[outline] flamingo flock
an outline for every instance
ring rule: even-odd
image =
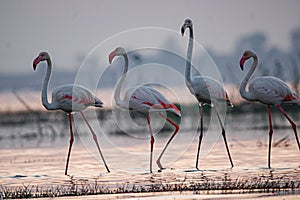
[[[136,112],[142,115],[147,120],[150,136],[150,173],[153,173],[152,166],[153,152],[155,139],[152,130],[151,125],[150,112],[156,112],[164,119],[174,127],[174,131],[164,147],[156,162],[160,170],[164,169],[161,163],[161,159],[169,145],[179,131],[180,127],[173,120],[162,114],[161,110],[173,113],[178,117],[181,117],[181,111],[160,92],[149,85],[143,85],[131,88],[126,91],[123,99],[121,96],[122,87],[127,75],[129,64],[129,59],[126,50],[122,47],[118,47],[109,54],[108,58],[110,65],[116,56],[122,56],[125,62],[122,75],[115,89],[114,98],[116,105],[131,112]],[[105,160],[98,141],[97,136],[84,114],[82,111],[91,106],[102,108],[104,103],[90,91],[81,85],[71,84],[59,86],[53,90],[51,104],[48,100],[47,91],[52,69],[51,59],[47,52],[42,52],[33,60],[33,69],[35,70],[41,61],[47,61],[47,69],[42,88],[41,98],[43,106],[48,110],[61,110],[67,113],[69,122],[70,135],[70,139],[65,168],[65,175],[68,175],[68,168],[74,137],[72,124],[73,122],[72,114],[79,113],[86,124],[91,133],[107,172],[110,172]],[[296,104],[300,104],[300,98],[297,94],[293,93],[286,83],[276,77],[268,76],[264,76],[250,79],[258,64],[258,57],[252,50],[246,50],[243,54],[239,62],[241,70],[244,70],[244,65],[246,61],[252,58],[253,60],[252,66],[242,81],[240,87],[240,94],[245,100],[252,101],[256,101],[266,105],[268,114],[269,124],[268,168],[271,168],[271,146],[273,131],[270,106],[276,106],[291,124],[299,150],[300,146],[296,125],[280,105],[285,103]],[[200,125],[199,141],[197,151],[195,168],[199,170],[198,163],[203,135],[203,106],[206,104],[210,105],[216,113],[221,132],[231,167],[234,167],[226,137],[224,123],[221,118],[218,109],[213,105],[219,102],[223,102],[230,106],[232,106],[226,91],[218,81],[210,77],[204,76],[192,76],[191,65],[194,38],[193,29],[193,23],[191,19],[186,19],[181,27],[181,34],[184,35],[187,28],[189,31],[189,38],[185,70],[185,78],[186,86],[199,103]]]

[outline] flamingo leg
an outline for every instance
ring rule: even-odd
[[[268,168],[271,168],[270,162],[271,156],[271,145],[273,132],[272,121],[270,107],[268,104],[268,110],[269,126],[270,127],[269,134],[269,141],[268,156]]]
[[[68,114],[70,129],[70,140],[68,153],[67,158],[65,170],[65,175],[69,175],[67,174],[69,162],[72,146],[74,141],[74,137],[72,127],[72,115],[73,114],[69,113]]]
[[[97,137],[94,131],[89,123],[87,119],[83,113],[84,112],[80,112],[81,115],[88,127],[93,137],[94,142],[95,142],[101,157],[106,168],[107,172],[111,172],[110,171],[105,161],[104,157],[100,148],[100,146],[98,142]]]
[[[197,170],[199,170],[198,166],[198,162],[200,154],[200,149],[203,137],[203,108],[204,104],[202,103],[199,104],[200,111],[199,109],[200,119],[200,129],[198,128],[197,132],[201,131],[200,132],[199,137],[198,149],[197,150],[196,165],[195,165]]]
[[[227,152],[231,165],[231,167],[234,167],[233,163],[229,149],[227,142],[225,131],[224,125],[221,119],[218,111],[216,107],[212,107],[215,109],[219,123],[220,123],[222,130],[222,134],[226,148]]]
[[[165,146],[161,153],[156,162],[160,169],[161,171],[163,168],[160,161],[162,156],[163,156],[164,153],[170,143],[177,133],[179,129],[179,126],[173,121],[167,117],[160,113],[159,114],[160,116],[166,120],[175,127],[175,129],[174,133],[173,133],[168,141]]]
[[[296,140],[299,150],[300,150],[300,145],[298,136],[297,131],[296,125],[292,120],[283,109],[280,105],[277,105],[278,108],[288,120],[292,126],[295,136]]]
[[[150,118],[148,113],[146,116],[146,118],[148,123],[150,135],[151,136],[150,143],[151,147],[150,148],[150,173],[152,173],[152,165],[153,149],[153,145],[155,141],[154,138],[152,131],[152,129],[150,123]]]

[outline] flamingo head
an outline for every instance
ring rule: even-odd
[[[191,19],[186,19],[184,22],[184,23],[181,28],[181,32],[182,36],[183,36],[186,29],[188,28],[192,29],[193,27],[193,23]]]
[[[39,62],[46,60],[49,60],[50,58],[49,54],[46,52],[42,52],[38,55],[39,56],[35,58],[33,62],[33,69],[36,70],[36,68]]]
[[[111,64],[114,57],[117,56],[121,56],[126,54],[126,52],[124,48],[122,47],[117,47],[116,49],[109,54],[109,63]]]
[[[244,51],[242,58],[240,60],[240,66],[241,70],[244,70],[244,65],[245,61],[254,56],[255,55],[254,52],[251,51],[251,50],[248,50]]]

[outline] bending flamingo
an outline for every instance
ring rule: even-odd
[[[186,84],[192,94],[195,96],[199,103],[200,121],[200,130],[199,141],[196,160],[196,169],[198,169],[198,164],[200,149],[201,144],[203,136],[203,108],[204,104],[210,104],[216,112],[219,123],[222,129],[222,134],[225,144],[228,156],[232,167],[234,166],[232,160],[226,138],[224,125],[221,119],[217,107],[213,106],[214,102],[219,101],[225,101],[229,106],[233,106],[232,105],[225,90],[218,81],[210,77],[204,76],[197,76],[191,77],[191,63],[193,47],[193,38],[194,40],[193,31],[193,24],[191,19],[186,19],[184,23],[181,28],[181,34],[184,35],[185,30],[188,28],[190,31],[187,53],[186,67],[185,72]]]
[[[300,103],[300,98],[294,93],[290,89],[285,82],[275,77],[269,76],[258,77],[253,79],[249,82],[249,80],[252,75],[257,67],[258,61],[257,55],[253,51],[248,50],[243,53],[242,59],[241,57],[240,62],[240,66],[243,71],[244,69],[244,64],[247,59],[253,58],[253,63],[251,68],[244,78],[240,86],[240,92],[241,96],[247,100],[252,101],[258,101],[266,105],[267,105],[268,114],[270,130],[269,131],[269,138],[268,161],[268,167],[271,168],[270,162],[271,148],[271,144],[273,132],[271,115],[270,106],[275,105],[287,119],[290,123],[294,131],[295,136],[299,150],[300,150],[300,145],[297,132],[296,126],[292,119],[286,113],[281,106],[282,103]],[[248,83],[248,91],[245,90]]]
[[[149,111],[161,111],[165,110],[174,113],[180,117],[181,113],[179,109],[173,104],[168,101],[160,92],[149,86],[144,85],[127,90],[123,99],[122,99],[120,94],[123,83],[126,77],[126,74],[128,70],[128,56],[124,48],[119,47],[109,54],[109,62],[110,64],[115,56],[123,56],[125,61],[125,66],[123,71],[123,75],[116,88],[114,96],[117,105],[125,109],[132,110],[144,115],[147,121],[149,128],[151,138],[150,143],[151,147],[150,148],[150,173],[152,173],[152,163],[153,145],[155,140],[151,128]],[[158,114],[176,128],[174,132],[166,144],[156,162],[161,171],[163,168],[160,160],[168,146],[179,130],[179,126],[169,118],[160,113]]]
[[[47,92],[48,85],[51,74],[52,68],[51,60],[49,54],[46,52],[41,52],[38,56],[33,62],[33,68],[35,71],[39,62],[43,61],[47,61],[47,70],[43,84],[42,95],[41,94],[43,106],[48,110],[61,110],[67,112],[69,120],[70,130],[70,141],[65,170],[65,175],[67,175],[68,168],[71,151],[74,138],[72,127],[72,112],[79,112],[87,125],[93,136],[93,139],[96,144],[101,157],[108,172],[110,172],[108,168],[101,150],[97,140],[97,137],[82,111],[83,110],[90,106],[101,107],[103,104],[101,100],[94,96],[92,94],[90,91],[82,86],[78,85],[71,84],[65,85],[60,86],[54,89],[52,93],[52,101],[51,103],[48,101]]]

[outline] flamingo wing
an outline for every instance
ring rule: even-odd
[[[52,95],[52,99],[53,103],[55,103],[58,108],[67,112],[80,111],[85,109],[89,106],[93,106],[102,107],[103,102],[102,104],[101,100],[93,96],[90,91],[82,86],[71,84],[67,85],[65,85],[58,87],[53,91]]]
[[[151,93],[156,100],[157,104],[153,107],[157,106],[158,108],[162,107],[162,109],[172,112],[179,116],[181,116],[181,113],[179,109],[173,104],[168,100],[166,99],[164,95],[163,95],[157,90],[151,87],[147,87],[147,88]]]
[[[151,87],[145,86],[140,86],[142,87],[132,88],[126,92],[125,99],[127,99],[128,103],[129,109],[134,110],[136,110],[143,113],[147,113],[151,109],[159,111],[160,110],[168,110],[180,116],[180,112],[178,108],[167,100],[160,92],[155,89]]]
[[[216,80],[212,78],[205,76],[197,76],[192,79],[192,85],[193,91],[191,91],[196,97],[199,102],[202,102],[210,104],[212,100],[213,101],[226,101],[229,105],[230,103],[227,93],[220,83]]]
[[[131,110],[135,110],[146,114],[151,107],[151,105],[153,102],[151,99],[151,94],[147,94],[147,91],[146,91],[140,87],[134,87],[136,88],[131,88],[126,92],[125,97],[126,102],[128,102],[126,106]]]
[[[269,105],[274,105],[284,103],[300,102],[300,100],[298,96],[294,93],[291,90],[287,85],[286,83],[279,79],[275,77],[269,76],[265,76],[263,77],[258,77],[253,79],[249,84],[249,92],[251,92],[254,96],[256,100]]]

